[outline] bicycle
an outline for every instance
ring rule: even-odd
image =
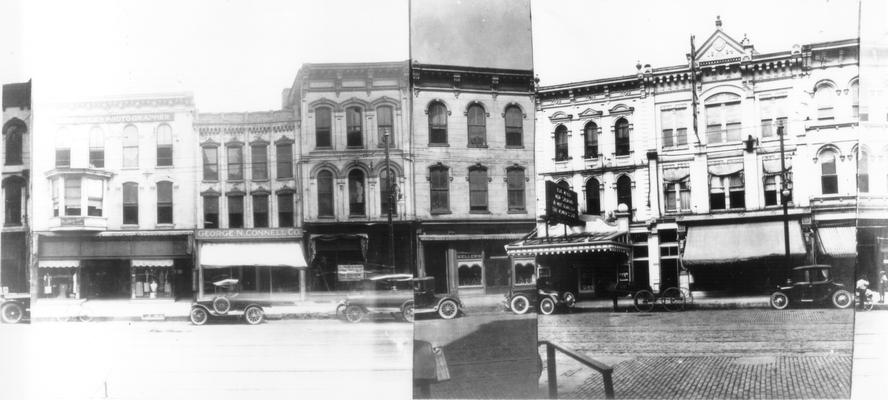
[[[642,289],[634,294],[634,306],[638,312],[651,312],[657,303],[662,304],[667,311],[679,311],[684,310],[688,296],[678,287],[669,287],[658,295],[646,289]]]

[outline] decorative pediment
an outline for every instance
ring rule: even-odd
[[[585,110],[578,114],[578,117],[581,119],[596,118],[600,118],[603,114],[603,112],[601,111],[589,108]]]
[[[711,64],[721,62],[727,62],[740,61],[743,57],[747,55],[743,43],[734,39],[722,31],[721,26],[721,20],[717,18],[716,25],[717,29],[698,49],[696,55],[696,59],[699,65]],[[748,43],[748,38],[743,40]]]
[[[558,121],[567,121],[572,120],[573,116],[572,114],[568,114],[562,111],[557,111],[548,118],[553,122]]]
[[[630,107],[625,105],[626,104],[617,104],[617,105],[610,109],[609,112],[610,115],[623,115],[630,114],[634,111],[634,107]]]

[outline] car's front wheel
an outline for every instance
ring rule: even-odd
[[[401,314],[403,320],[410,323],[414,322],[414,304],[412,301],[407,303],[402,307]]]
[[[264,318],[264,312],[260,307],[256,306],[250,306],[245,309],[244,314],[244,318],[247,323],[251,325],[256,325],[262,322]]]
[[[574,307],[576,303],[576,296],[571,292],[565,292],[563,295],[563,303],[568,307]]]
[[[835,307],[842,309],[847,308],[852,305],[853,301],[853,297],[849,291],[843,289],[835,291],[832,297],[832,301]]]
[[[10,302],[3,305],[1,310],[0,308],[0,318],[2,318],[2,322],[12,324],[20,322],[23,318],[24,313],[23,308],[21,305],[15,302]]]
[[[201,307],[195,307],[191,309],[190,315],[190,319],[193,324],[198,326],[203,325],[208,321],[209,314],[206,310]]]
[[[539,307],[541,313],[545,315],[549,315],[553,313],[555,308],[555,303],[550,297],[544,297],[540,302]]]
[[[364,317],[364,312],[362,308],[358,306],[354,305],[348,305],[345,310],[345,319],[349,322],[353,323],[357,323],[361,321]]]
[[[446,299],[439,304],[438,311],[439,316],[443,319],[452,319],[456,317],[459,311],[457,303],[454,300]]]
[[[780,292],[774,292],[770,297],[770,305],[774,308],[780,310],[787,308],[789,304],[789,300],[788,296],[784,293]]]
[[[654,295],[650,291],[646,290],[640,290],[634,297],[634,305],[637,311],[642,312],[649,312],[653,310],[655,303],[656,299]]]
[[[524,314],[529,310],[530,306],[530,301],[526,296],[522,295],[516,295],[511,299],[510,303],[510,307],[514,313],[519,314]]]

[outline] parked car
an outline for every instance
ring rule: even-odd
[[[211,317],[218,318],[235,318],[242,317],[247,324],[256,325],[264,321],[265,313],[264,309],[272,305],[272,299],[268,293],[257,293],[243,292],[239,291],[239,279],[227,278],[212,283],[216,289],[216,294],[202,297],[193,302],[190,313],[190,321],[196,325],[204,325]]]
[[[777,290],[770,295],[770,303],[773,308],[782,310],[793,304],[817,304],[830,303],[834,306],[841,309],[847,308],[853,304],[854,296],[843,284],[835,282],[832,278],[830,265],[808,265],[793,268],[791,274],[785,285],[778,286]]]
[[[435,290],[435,278],[429,276],[414,279],[414,290],[415,312],[422,314],[436,314],[443,319],[452,319],[464,313],[464,306],[460,299],[456,296],[445,294],[438,294]]]
[[[356,323],[364,319],[369,314],[390,314],[397,319],[412,322],[414,318],[413,276],[409,274],[387,274],[370,278],[363,281],[359,292],[348,296],[337,305],[337,314],[349,322]]]
[[[574,307],[576,300],[576,296],[571,290],[559,290],[551,287],[550,282],[544,278],[540,278],[535,287],[521,288],[512,288],[506,295],[506,307],[513,312],[517,314],[523,314],[529,311],[533,305],[541,313],[545,315],[552,314],[560,305],[568,309]]]
[[[21,322],[26,319],[30,319],[30,294],[21,294],[19,295],[7,295],[1,298],[0,299],[0,319],[4,323],[12,324]]]

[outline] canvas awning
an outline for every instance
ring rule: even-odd
[[[133,259],[132,262],[132,267],[173,267],[174,263],[173,259]]]
[[[204,268],[220,268],[238,266],[261,266],[305,268],[307,265],[302,248],[299,242],[291,241],[289,242],[254,243],[203,243],[200,250],[200,265]]]
[[[818,241],[821,253],[835,257],[856,257],[857,253],[857,248],[856,227],[822,227],[817,229]]]
[[[738,262],[770,257],[780,257],[785,255],[783,221],[770,221],[749,223],[699,226],[689,226],[687,235],[685,248],[682,260],[684,266],[694,266],[710,264],[722,264]],[[806,252],[800,225],[798,221],[790,221],[789,226],[790,248],[790,256],[804,256]]]
[[[511,243],[504,247],[510,256],[526,256],[558,254],[604,252],[612,252],[629,253],[629,245],[626,239],[626,232],[615,232],[585,233],[551,238],[537,237],[526,239]]]
[[[506,233],[502,234],[420,234],[418,238],[422,241],[464,241],[487,240],[515,240],[520,239],[527,235],[526,233]]]
[[[80,260],[40,260],[38,263],[38,268],[76,268],[80,266]]]

